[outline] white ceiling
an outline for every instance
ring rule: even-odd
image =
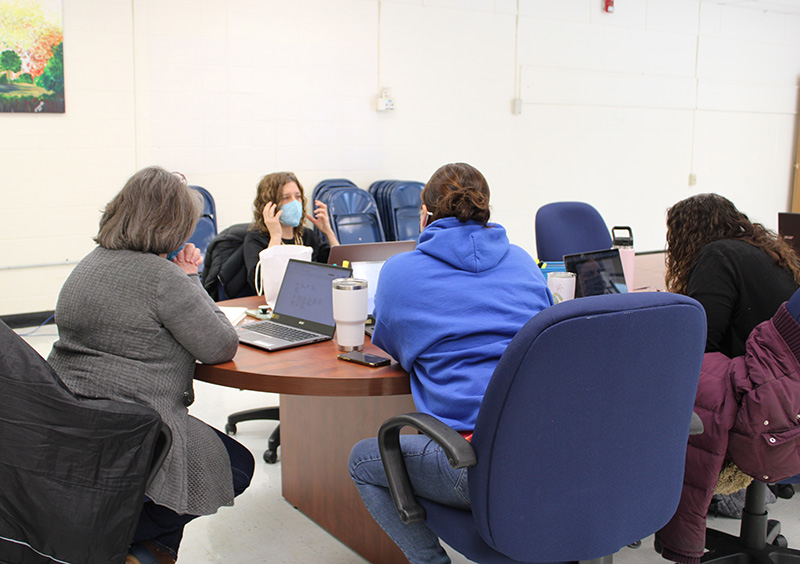
[[[771,12],[775,13],[796,15],[800,16],[800,0],[701,0],[706,3],[710,3],[733,6]]]

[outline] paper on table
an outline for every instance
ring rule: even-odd
[[[243,320],[246,315],[246,307],[238,307],[222,306],[218,306],[220,311],[224,313],[231,323],[232,325],[236,325]]]

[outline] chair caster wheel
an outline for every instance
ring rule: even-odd
[[[276,451],[268,450],[266,450],[263,455],[263,458],[266,463],[271,464],[275,464],[277,460],[277,455]]]
[[[778,534],[772,544],[775,546],[782,548],[788,548],[788,542],[785,536]]]
[[[641,547],[642,546],[642,542],[643,541],[639,540],[626,546],[632,549],[637,549]]]
[[[226,423],[225,428],[225,430],[226,434],[231,435],[235,435],[237,431],[237,427],[236,424],[228,423]]]

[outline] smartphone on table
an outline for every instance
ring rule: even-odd
[[[391,359],[386,357],[364,353],[360,351],[352,351],[350,352],[338,354],[338,359],[366,366],[374,367],[385,366],[391,364]]]

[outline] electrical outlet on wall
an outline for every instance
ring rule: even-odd
[[[393,111],[395,108],[395,102],[392,96],[391,92],[391,88],[383,87],[376,101],[376,107],[377,111]]]

